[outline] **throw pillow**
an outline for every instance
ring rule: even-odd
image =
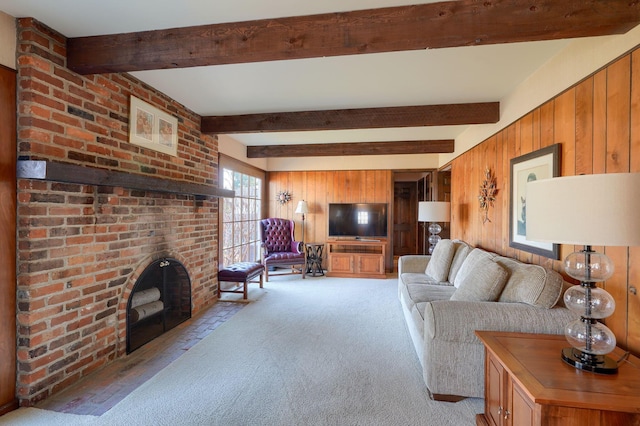
[[[454,240],[454,244],[456,248],[451,264],[449,272],[448,281],[455,285],[456,281],[456,277],[460,269],[466,258],[473,248],[465,242],[460,240]]]
[[[508,274],[507,270],[493,260],[489,259],[485,261],[477,263],[477,267],[463,277],[460,282],[458,287],[453,294],[450,300],[461,301],[495,301],[500,295],[508,278]]]
[[[538,265],[521,263],[513,259],[501,257],[495,260],[510,271],[510,276],[499,299],[500,302],[512,302],[523,303],[543,308],[550,308],[556,305],[562,294],[563,290],[563,277],[557,272]]]
[[[446,240],[441,240],[436,244],[426,268],[425,273],[427,275],[437,282],[446,282],[448,278],[450,266],[455,252],[455,246],[451,240],[445,239]]]
[[[490,260],[497,256],[497,255],[478,248],[473,248],[469,253],[464,259],[452,283],[457,289],[460,285],[460,282],[477,267],[477,264],[489,261]]]
[[[565,304],[563,295],[566,293],[566,290],[574,285],[565,281],[563,281],[562,285],[562,289],[560,293],[558,300],[554,306],[562,307],[566,307],[566,304]]]

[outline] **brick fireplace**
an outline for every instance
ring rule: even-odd
[[[217,287],[218,199],[185,193],[80,182],[24,178],[18,180],[18,395],[21,405],[33,405],[126,353],[126,311],[128,300],[137,279],[148,265],[162,258],[176,259],[189,272],[192,314],[214,303]],[[207,186],[217,187],[217,139],[200,133],[200,117],[168,97],[127,74],[79,75],[66,68],[66,40],[64,36],[32,19],[19,19],[18,25],[18,157],[23,160],[41,160],[57,164],[80,166]],[[130,94],[178,118],[178,154],[173,156],[129,144],[128,127]]]
[[[126,330],[127,354],[132,352],[183,322],[191,317],[191,306],[190,281],[188,272],[182,264],[175,259],[169,258],[161,258],[146,267],[144,271],[136,281],[135,286],[129,296],[126,309],[127,325]]]

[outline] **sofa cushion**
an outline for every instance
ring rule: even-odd
[[[460,269],[459,286],[453,294],[450,300],[465,301],[496,301],[500,295],[509,276],[508,271],[494,260],[488,253],[475,248],[469,255]]]
[[[451,264],[449,272],[448,281],[455,286],[456,277],[464,261],[473,248],[465,242],[460,240],[454,240],[454,244],[456,248]]]
[[[451,264],[456,248],[454,244],[451,240],[446,239],[438,241],[431,255],[431,258],[426,268],[425,273],[438,282],[447,282]]]
[[[437,285],[441,285],[441,284],[429,276],[423,273],[403,273],[400,277],[404,285],[404,286],[412,284],[422,284]]]
[[[406,301],[407,308],[410,308],[414,305],[421,302],[429,302],[435,300],[449,300],[455,289],[451,286],[420,284],[408,284],[400,288],[400,291]]]
[[[525,303],[534,306],[545,308],[551,308],[557,303],[562,293],[563,287],[563,278],[557,271],[550,270],[538,265],[526,264],[510,258],[504,257],[498,257],[494,260],[510,271],[510,276],[498,300],[501,302],[512,302]]]
[[[399,294],[401,302],[409,312],[416,306],[422,304],[436,300],[449,300],[455,289],[454,287],[450,286],[434,284],[426,284],[422,283],[414,284],[409,284],[406,282],[401,286],[399,288]],[[419,312],[423,312],[424,307],[423,305]],[[406,278],[407,273],[402,276]]]
[[[561,307],[566,308],[566,305],[564,301],[564,297],[563,296],[568,289],[569,288],[574,286],[575,285],[563,280],[562,290],[561,291],[558,300],[554,306],[555,307]]]
[[[456,275],[453,284],[456,288],[460,286],[460,282],[465,278],[465,276],[472,272],[475,267],[477,263],[485,262],[497,256],[497,255],[478,248],[473,248],[465,258]]]

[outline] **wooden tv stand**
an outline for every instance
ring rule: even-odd
[[[326,251],[328,260],[328,267],[327,276],[342,277],[381,278],[386,278],[385,268],[386,248],[387,240],[365,239],[333,239],[327,241],[327,247]]]

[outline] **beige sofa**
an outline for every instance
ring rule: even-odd
[[[473,247],[462,241],[442,240],[437,244],[432,255],[413,255],[400,257],[398,264],[398,288],[401,305],[414,346],[423,369],[424,380],[433,398],[443,400],[456,400],[460,397],[484,397],[484,349],[474,330],[490,330],[558,334],[563,334],[565,325],[577,317],[563,305],[561,295],[567,285],[558,273],[536,265],[527,264]]]

